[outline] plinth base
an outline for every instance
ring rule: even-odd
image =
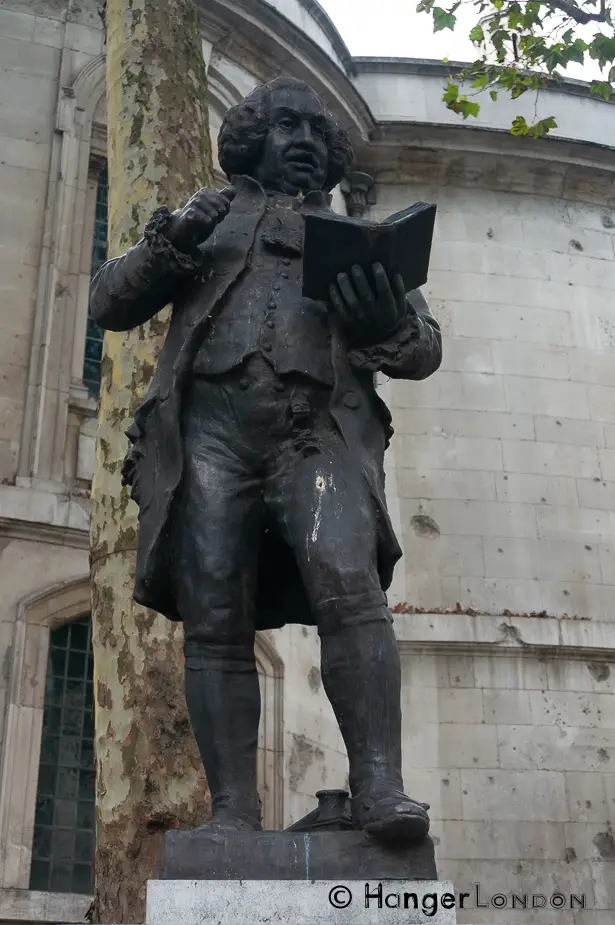
[[[255,880],[161,880],[148,882],[146,925],[290,925],[401,925],[456,925],[456,898],[452,884],[432,881],[370,880],[349,879],[337,881]]]
[[[385,846],[359,831],[334,831],[302,834],[276,831],[216,834],[206,829],[198,829],[191,832],[173,831],[167,832],[164,839],[159,876],[161,880],[327,880],[335,879],[437,880],[433,841],[427,838],[413,845],[395,848]]]

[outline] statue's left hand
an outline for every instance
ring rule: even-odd
[[[398,274],[390,280],[381,264],[375,263],[372,267],[374,286],[373,288],[362,268],[356,265],[352,267],[349,274],[343,273],[338,275],[336,283],[329,286],[330,303],[341,319],[350,337],[357,342],[376,344],[383,341],[394,332],[408,314],[414,311],[407,299],[402,277]]]

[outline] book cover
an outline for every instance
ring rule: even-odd
[[[390,277],[400,272],[407,292],[423,285],[427,279],[436,212],[436,205],[418,202],[401,211],[396,212],[380,223],[331,213],[311,213],[305,216],[305,230],[303,264],[303,296],[312,299],[328,301],[328,289],[339,273],[346,272],[355,264],[361,266],[370,281],[372,263],[380,262]]]

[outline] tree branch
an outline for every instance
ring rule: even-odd
[[[601,0],[601,8],[599,13],[590,13],[581,9],[571,0],[542,0],[542,4],[561,11],[579,24],[586,24],[593,21],[598,22],[607,22],[607,17],[606,0]]]

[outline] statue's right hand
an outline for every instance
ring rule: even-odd
[[[231,203],[236,194],[235,187],[229,186],[219,192],[205,188],[200,189],[182,208],[175,211],[172,215],[171,225],[167,235],[174,246],[181,252],[191,254],[210,236],[217,224],[223,220],[229,211]]]

